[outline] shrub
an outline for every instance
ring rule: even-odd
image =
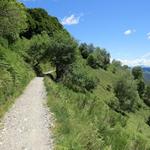
[[[17,95],[22,91],[29,81],[34,75],[30,67],[24,62],[22,57],[16,53],[11,50],[7,48],[5,48],[0,45],[0,110],[1,110],[2,105],[6,104],[6,103],[9,99],[11,100],[12,98],[9,98]],[[2,112],[0,111],[0,118]]]
[[[138,103],[139,97],[137,92],[137,88],[136,85],[133,80],[129,79],[128,79],[123,76],[124,77],[122,77],[115,83],[114,88],[114,92],[116,97],[118,98],[119,102],[119,108],[124,111],[128,111],[129,112],[134,110],[137,103]]]
[[[60,32],[55,32],[52,38],[50,38],[50,45],[47,53],[49,58],[51,58],[51,62],[56,66],[56,79],[57,81],[61,81],[62,80],[64,75],[68,69],[68,68],[75,60],[77,45],[77,43],[73,37],[68,33],[64,31],[58,31]]]
[[[150,105],[150,86],[147,86],[144,94],[144,99],[145,105],[146,103],[149,107]]]
[[[134,77],[134,79],[139,79],[139,80],[143,79],[143,72],[141,67],[137,66],[138,67],[134,67],[132,70],[132,73]]]
[[[137,80],[137,90],[139,94],[140,98],[144,98],[143,97],[145,90],[145,84],[143,80]]]
[[[98,79],[95,77],[89,75],[88,72],[78,69],[79,68],[74,67],[72,71],[69,72],[66,76],[64,80],[64,84],[69,88],[77,92],[81,92],[85,93],[85,92],[89,91],[91,92],[95,87],[96,89],[96,87],[98,83]]]
[[[95,48],[92,44],[88,45],[85,43],[81,43],[79,47],[80,52],[83,58],[86,59],[87,59],[90,54],[95,50]]]
[[[95,69],[100,68],[105,69],[105,71],[110,63],[110,54],[104,49],[100,49],[99,47],[94,49],[96,50],[91,54],[88,56],[87,63],[88,65]]]
[[[87,64],[91,67],[95,69],[97,69],[98,68],[97,61],[93,54],[90,54],[87,59]]]

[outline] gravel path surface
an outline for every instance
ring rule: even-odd
[[[0,125],[0,150],[52,150],[52,142],[53,144],[52,136],[50,131],[50,127],[54,124],[52,124],[53,120],[51,115],[46,106],[46,92],[43,81],[43,78],[39,77],[34,78],[27,87],[23,94],[18,98],[16,102],[10,110],[5,116],[2,120],[1,124]]]

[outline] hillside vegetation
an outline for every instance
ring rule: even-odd
[[[150,134],[149,119],[150,111],[148,106],[144,103],[142,98],[140,98],[137,88],[137,82],[132,75],[129,69],[125,66],[120,66],[119,62],[115,61],[111,64],[108,65],[107,70],[101,69],[103,68],[94,69],[87,65],[87,61],[80,56],[78,57],[73,65],[73,70],[65,77],[63,82],[59,83],[54,82],[48,78],[45,79],[45,83],[47,88],[48,94],[48,104],[52,112],[54,112],[57,119],[56,122],[56,126],[54,132],[56,135],[56,149],[60,150],[64,149],[87,150],[148,150],[150,149],[150,139],[149,141]]]
[[[0,0],[0,25],[1,23],[0,30],[0,118],[6,112],[13,101],[23,90],[32,78],[36,75],[41,76],[43,71],[52,65],[49,59],[50,59],[47,53],[50,53],[48,49],[50,48],[51,42],[54,38],[52,38],[54,32],[65,32],[69,37],[69,34],[62,26],[55,17],[49,16],[45,10],[39,8],[35,9],[27,9],[24,5],[20,3],[15,0]]]
[[[14,98],[20,94],[31,79],[33,78],[34,74],[31,68],[28,64],[24,62],[23,58],[19,57],[21,56],[19,55],[7,47],[2,47],[4,46],[0,45],[0,118],[4,113],[7,109],[8,109]],[[1,41],[2,43],[2,38]]]
[[[1,0],[0,3],[0,31],[0,118],[13,101],[13,99],[21,93],[26,85],[35,75],[44,77],[43,72],[49,71],[56,68],[56,74],[45,76],[45,83],[48,95],[48,105],[54,114],[56,119],[54,132],[55,138],[55,149],[58,150],[150,150],[150,86],[145,85],[143,74],[141,67],[135,67],[131,70],[128,66],[124,66],[118,61],[114,60],[110,62],[111,55],[105,49],[86,43],[78,43],[70,34],[59,22],[57,18],[49,15],[44,9],[38,8],[27,8],[22,4],[14,0]]]

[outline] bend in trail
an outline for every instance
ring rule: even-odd
[[[43,78],[39,77],[34,78],[27,87],[23,94],[18,98],[16,102],[10,110],[5,116],[2,121],[2,125],[3,125],[2,129],[0,129],[0,150],[52,150],[52,137],[51,133],[49,129],[50,125],[51,122],[52,124],[52,118],[46,107],[46,92],[43,81]]]

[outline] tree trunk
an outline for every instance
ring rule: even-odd
[[[58,82],[62,81],[64,73],[65,73],[65,67],[63,66],[64,65],[56,64],[56,81]]]
[[[33,68],[37,76],[42,77],[43,75],[43,74],[40,67],[39,68],[39,64],[35,64],[37,65],[33,66]]]

